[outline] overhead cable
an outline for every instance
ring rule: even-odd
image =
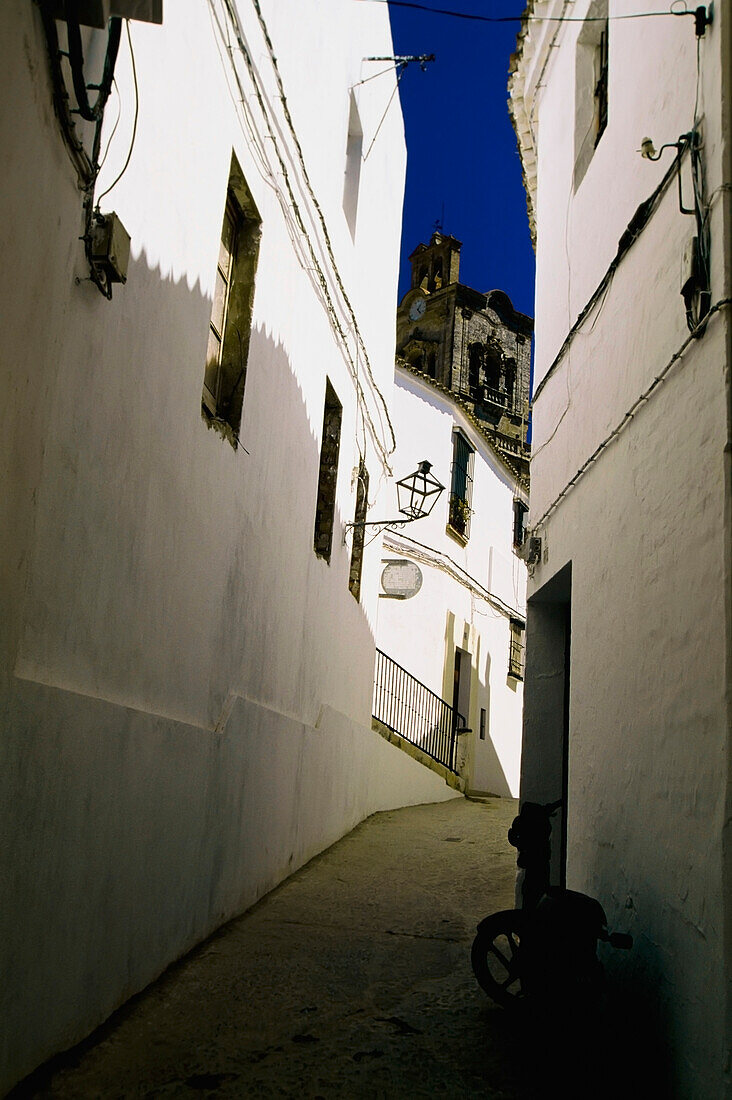
[[[680,169],[680,157],[674,160],[658,185],[649,197],[639,205],[619,240],[615,257],[567,334],[548,370],[539,383],[532,397],[532,406],[560,363],[586,318],[603,294],[614,275],[622,259],[638,238],[655,210],[661,198]]]
[[[45,0],[38,0],[46,41],[53,92],[53,103],[64,141],[77,173],[79,186],[83,193],[84,225],[83,241],[90,274],[89,279],[108,300],[113,296],[111,282],[97,264],[93,251],[93,237],[95,225],[102,218],[94,208],[94,192],[100,168],[101,139],[105,108],[114,80],[114,72],[121,33],[121,18],[111,17],[107,27],[107,42],[101,82],[97,87],[98,94],[94,104],[89,103],[87,92],[91,86],[86,84],[84,73],[84,60],[79,22],[69,14],[65,17],[68,51],[61,51],[53,6]],[[85,147],[76,129],[74,113],[93,124],[93,134],[90,153]],[[77,107],[72,110],[61,58],[68,57]]]
[[[286,198],[262,150],[257,150],[270,183],[278,197],[286,220],[291,215],[294,219],[300,241],[305,243],[308,261],[304,266],[315,278],[322,300],[343,353],[349,364],[359,403],[384,467],[391,474],[389,459],[395,448],[396,442],[384,397],[375,382],[355,314],[346,294],[334,257],[323,215],[307,175],[301,148],[292,121],[270,41],[266,38],[277,80],[283,108],[297,151],[297,155],[308,192],[319,217],[332,267],[332,271],[350,316],[371,384],[381,401],[389,426],[391,437],[389,445],[382,441],[379,431],[374,423],[359,376],[358,368],[348,344],[348,334],[340,319],[323,270],[294,192],[290,174],[267,107],[264,90],[244,39],[236,11],[230,0],[223,1],[239,52],[244,60],[267,132],[267,136],[276,155],[280,174],[285,187]],[[241,99],[240,103],[243,110],[247,110],[247,94],[242,86],[232,57],[232,68]],[[227,46],[230,56],[233,51],[232,46]],[[213,0],[208,2],[213,8]]]
[[[130,162],[136,139],[139,111],[139,92],[135,59],[131,36],[129,20],[126,20],[126,30],[130,53],[135,96],[135,108],[132,132],[128,154],[121,170],[114,180],[97,199],[96,208],[98,209],[102,198],[106,196],[116,185],[125,173]]]
[[[620,15],[580,17],[576,16],[542,16],[519,14],[507,16],[495,16],[437,8],[411,0],[366,0],[366,2],[384,3],[390,7],[396,7],[412,9],[459,19],[494,24],[552,22],[558,23],[569,22],[581,23],[614,21],[667,16],[695,16],[695,11],[691,11],[686,8],[676,10],[629,13]]]
[[[326,247],[336,281],[353,324],[355,334],[362,352],[369,380],[382,405],[391,437],[391,447],[388,453],[392,454],[396,447],[396,437],[385,399],[374,378],[368,353],[352,305],[348,296],[337,265],[324,215],[310,180],[299,139],[292,118],[277,60],[267,26],[263,17],[259,0],[252,0],[265,41],[280,95],[283,112],[296,148],[298,159],[305,184],[320,221]]]
[[[512,607],[485,587],[447,554],[420,542],[400,532],[387,528],[383,541],[395,549],[407,553],[416,560],[440,569],[450,575],[465,587],[472,591],[504,616],[524,623],[526,613]],[[407,542],[410,546],[405,549],[399,543]]]
[[[732,297],[727,297],[717,301],[709,310],[696,328],[690,332],[679,348],[654,378],[652,382],[634,402],[617,425],[595,449],[544,512],[539,519],[531,523],[530,527],[532,532],[540,529],[562,500],[584,475],[588,468],[596,462],[599,457],[614,439],[618,437],[665,379],[674,366],[682,357],[692,343],[706,327],[712,316],[724,307],[732,303]]]

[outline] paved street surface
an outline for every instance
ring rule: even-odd
[[[171,969],[156,984],[119,1012],[89,1041],[35,1075],[13,1095],[67,1098],[238,1097],[359,1098],[494,1097],[504,1099],[570,1094],[534,1088],[531,1049],[526,1033],[501,1010],[493,1007],[474,982],[468,953],[477,921],[489,912],[512,906],[516,854],[505,838],[517,803],[496,799],[481,803],[458,800],[375,815]]]

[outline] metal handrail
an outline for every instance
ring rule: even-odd
[[[449,704],[381,650],[376,649],[373,715],[381,723],[453,772],[457,772],[455,756],[457,734],[466,727],[465,718]]]

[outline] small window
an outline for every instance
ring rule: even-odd
[[[468,352],[469,366],[469,387],[471,394],[481,385],[483,362],[483,347],[479,344],[471,344]]]
[[[510,622],[510,644],[508,676],[522,681],[524,677],[524,668],[523,664],[524,654],[524,623],[518,620],[511,619]]]
[[[519,548],[523,545],[526,535],[526,524],[525,522],[528,509],[527,505],[519,499],[514,499],[513,504],[513,544],[515,548]]]
[[[500,354],[496,349],[489,347],[485,349],[484,359],[485,383],[489,393],[489,399],[495,402],[500,402],[502,396],[501,391],[502,362]]]
[[[326,379],[326,389],[321,449],[314,535],[314,548],[317,555],[329,563],[331,556],[336,494],[338,461],[341,429],[342,407],[329,381]]]
[[[588,17],[580,31],[577,43],[575,70],[575,152],[574,189],[578,189],[608,123],[609,57],[608,13],[607,0],[595,0],[588,11]]]
[[[470,528],[473,476],[474,450],[462,432],[456,430],[453,434],[453,458],[451,476],[451,491],[449,503],[449,527],[465,541],[469,538]]]
[[[506,360],[504,371],[504,385],[508,407],[512,410],[514,406],[515,380],[516,378],[516,361],[510,358]]]
[[[360,600],[361,581],[365,538],[365,524],[368,507],[368,497],[369,475],[362,458],[359,463],[353,533],[351,560],[349,576],[349,590],[356,600]]]
[[[350,101],[349,120],[346,153],[346,159],[343,201],[343,208],[352,237],[355,237],[356,227],[362,157],[363,135],[355,96],[351,92]]]
[[[597,78],[595,88],[595,113],[597,129],[595,140],[596,147],[607,125],[608,103],[608,21],[605,20],[600,36],[600,42],[595,51],[595,74]]]
[[[259,248],[261,221],[236,158],[232,156],[232,160],[219,247],[212,308],[210,319],[202,396],[202,412],[205,419],[222,430],[222,434],[236,447],[241,423],[254,291],[254,284]]]
[[[480,717],[479,736],[481,740],[486,740],[486,725],[487,713],[485,708],[481,708],[480,713]]]

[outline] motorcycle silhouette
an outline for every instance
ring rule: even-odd
[[[514,1006],[526,1000],[556,1006],[559,1001],[577,1008],[590,1008],[599,1002],[604,984],[603,967],[597,956],[597,941],[605,941],[615,948],[630,949],[633,943],[631,935],[608,932],[606,914],[598,901],[581,893],[549,885],[551,818],[562,805],[560,801],[543,805],[527,801],[523,804],[508,833],[509,842],[518,849],[517,866],[525,871],[522,886],[522,908],[497,912],[480,921],[471,952],[471,964],[478,983],[493,1001],[504,1007]]]

